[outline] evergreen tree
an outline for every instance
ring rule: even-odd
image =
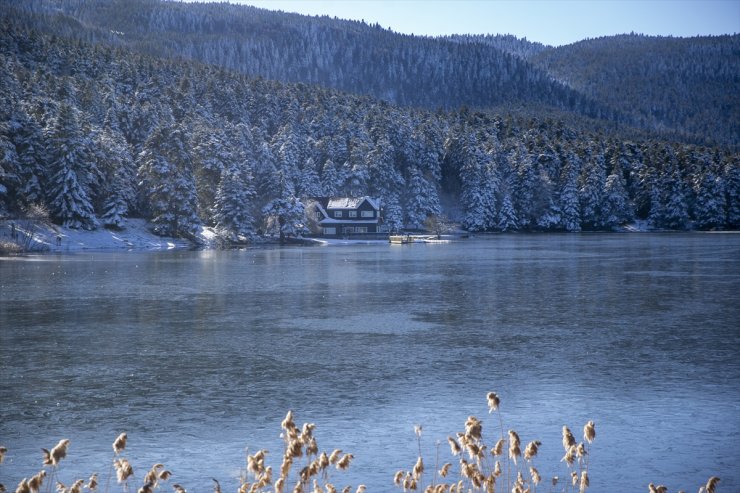
[[[405,223],[408,227],[421,230],[427,217],[439,215],[441,211],[436,190],[433,184],[428,181],[417,168],[413,167],[410,170],[410,176],[405,195],[407,198],[405,205]]]
[[[139,156],[139,175],[145,196],[145,202],[155,233],[165,236],[191,236],[196,233],[201,223],[197,213],[198,202],[190,155],[186,148],[186,140],[181,129],[167,125],[157,127],[146,142]]]
[[[264,207],[263,212],[266,223],[266,231],[273,234],[277,233],[281,243],[285,243],[287,238],[300,235],[306,231],[305,224],[305,217],[304,204],[295,196],[286,198],[278,198],[271,201]]]
[[[251,238],[254,234],[254,220],[251,213],[253,205],[254,192],[252,183],[253,179],[246,163],[230,163],[222,173],[215,199],[214,210],[215,225],[221,236],[226,238],[230,241],[239,242]]]
[[[577,183],[579,163],[577,158],[569,161],[564,167],[562,172],[561,185],[559,197],[559,208],[561,212],[561,225],[566,231],[573,232],[577,232],[581,231],[580,206]]]
[[[726,206],[725,202],[726,198],[723,181],[711,170],[708,170],[702,174],[701,178],[696,185],[696,202],[694,210],[695,222],[696,227],[700,229],[715,229],[724,227],[726,220]]]
[[[94,166],[87,142],[82,136],[76,115],[72,107],[66,103],[62,103],[59,108],[59,112],[53,126],[48,132],[48,155],[51,160],[49,167],[49,187],[47,200],[52,217],[66,227],[75,228],[94,229],[98,224],[90,198],[91,172]]]
[[[601,222],[602,226],[610,228],[624,224],[633,218],[633,213],[631,205],[620,170],[614,170],[614,172],[608,176],[604,187],[602,215],[603,219]]]

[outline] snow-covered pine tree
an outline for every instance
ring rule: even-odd
[[[213,208],[215,200],[216,191],[220,183],[221,174],[227,165],[236,159],[232,151],[229,140],[224,129],[216,125],[208,125],[204,122],[195,126],[191,134],[190,145],[196,189],[198,196],[198,214],[207,224],[214,225],[214,213]]]
[[[278,198],[271,201],[264,207],[262,212],[265,219],[267,233],[278,234],[280,242],[284,243],[288,237],[298,236],[302,234],[306,231],[305,222],[305,211],[303,203],[295,196],[283,198]]]
[[[608,228],[613,228],[617,226],[622,225],[633,219],[634,215],[633,209],[625,187],[624,180],[622,176],[621,169],[615,169],[607,178],[604,188],[601,214],[602,216],[602,226]]]
[[[98,224],[91,201],[89,188],[91,171],[94,167],[93,157],[89,151],[89,144],[82,136],[75,110],[65,102],[60,104],[57,116],[47,134],[47,154],[51,161],[49,165],[49,188],[47,192],[47,201],[51,215],[58,223],[71,228],[95,229]]]
[[[604,156],[596,143],[590,142],[587,149],[584,150],[583,163],[580,182],[579,193],[581,217],[581,222],[584,227],[588,229],[598,229],[603,226],[604,220],[602,209],[603,195],[606,182],[606,168]]]
[[[14,199],[18,192],[21,184],[20,171],[20,160],[15,146],[9,137],[6,122],[0,122],[0,218],[3,218],[14,206],[17,201]]]
[[[666,187],[663,192],[664,197],[664,222],[665,226],[671,229],[685,229],[688,225],[689,220],[688,205],[688,186],[684,181],[678,169],[673,168],[665,179]]]
[[[727,220],[726,224],[728,229],[740,229],[740,163],[737,158],[730,156],[723,168],[724,184],[727,207]]]
[[[157,127],[145,143],[142,151],[138,157],[140,185],[155,233],[165,236],[191,236],[196,233],[201,223],[197,213],[197,193],[193,176],[191,158],[186,146],[186,140],[181,128],[163,125]]]
[[[254,237],[254,220],[252,214],[254,194],[253,181],[249,167],[244,163],[233,162],[227,165],[221,174],[221,178],[217,190],[215,198],[214,211],[215,226],[219,235],[233,242],[242,242]]]
[[[409,170],[409,177],[405,195],[406,199],[405,208],[405,223],[408,228],[419,229],[423,228],[424,223],[429,216],[435,216],[440,214],[441,210],[435,186],[423,176],[420,170],[412,166]]]
[[[382,218],[384,227],[390,232],[398,232],[402,231],[404,226],[403,219],[403,210],[400,204],[399,197],[395,194],[390,194],[389,196],[381,199],[382,205]]]
[[[496,228],[503,232],[517,230],[519,226],[516,213],[508,186],[504,186],[501,195],[502,196],[499,209],[498,210]]]
[[[696,200],[694,208],[694,219],[696,228],[705,230],[723,228],[726,222],[727,217],[726,210],[726,197],[723,180],[710,169],[706,169],[701,175],[695,184],[695,188]]]
[[[464,213],[462,226],[469,231],[484,231],[492,228],[495,224],[495,195],[498,191],[491,186],[492,179],[489,175],[489,166],[490,156],[479,147],[475,136],[471,133],[462,137],[459,160],[460,159],[461,202]]]
[[[570,232],[577,232],[581,231],[580,216],[580,206],[577,181],[579,172],[580,162],[576,156],[572,154],[563,168],[562,172],[558,205],[561,212],[561,227]]]

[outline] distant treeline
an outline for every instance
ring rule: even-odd
[[[77,228],[124,227],[126,217],[146,217],[161,234],[188,236],[202,224],[214,226],[228,239],[247,238],[259,229],[278,228],[289,234],[303,229],[302,205],[308,197],[369,195],[381,199],[385,224],[392,228],[420,228],[429,216],[447,215],[472,231],[546,230],[551,231],[605,230],[638,219],[647,219],[654,228],[687,229],[737,228],[740,223],[740,166],[736,152],[657,139],[655,135],[588,130],[593,120],[559,117],[560,113],[495,113],[463,109],[451,112],[420,110],[304,84],[286,84],[247,76],[218,67],[175,58],[152,57],[126,48],[55,36],[29,27],[25,20],[6,15],[0,19],[0,201],[0,215],[16,215],[35,204],[45,205],[56,222]]]

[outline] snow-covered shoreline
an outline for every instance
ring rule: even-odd
[[[24,220],[6,220],[0,221],[0,241],[11,242],[15,227],[16,242],[23,243],[25,252],[38,253],[62,253],[93,250],[124,250],[148,250],[155,251],[192,248],[195,244],[180,238],[170,238],[157,236],[150,231],[147,222],[142,219],[128,219],[125,229],[118,231],[101,228],[91,231],[69,228]],[[207,243],[210,235],[206,234],[203,240]]]

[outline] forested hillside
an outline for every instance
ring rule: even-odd
[[[740,145],[737,123],[740,118],[740,36],[678,38],[631,35],[607,37],[555,48],[505,35],[456,36],[433,38],[398,34],[376,25],[321,17],[309,17],[229,4],[164,2],[156,0],[108,0],[99,3],[80,0],[5,0],[10,6],[42,16],[34,27],[57,35],[117,45],[155,56],[191,59],[271,80],[315,84],[356,94],[369,95],[400,105],[452,109],[466,105],[472,108],[507,110],[521,106],[557,109],[662,133],[667,138],[705,144]]]
[[[564,83],[591,98],[600,101],[624,115],[630,115],[632,121],[645,128],[660,129],[676,133],[682,137],[705,136],[709,142],[737,144],[740,133],[740,35],[686,38],[654,37],[633,34],[588,40],[557,48],[542,50],[530,57],[533,62]]]
[[[33,27],[59,18],[17,12],[6,6],[0,20],[0,96],[5,103],[0,110],[0,216],[18,216],[36,204],[47,209],[57,223],[80,228],[125,227],[126,217],[146,217],[158,233],[188,237],[203,224],[214,226],[225,239],[242,241],[263,230],[294,234],[305,230],[304,206],[310,197],[371,195],[382,201],[384,224],[391,229],[421,227],[428,217],[445,214],[472,231],[550,230],[567,231],[606,229],[644,218],[655,228],[736,229],[740,223],[740,164],[735,151],[662,140],[655,135],[615,130],[598,131],[599,123],[562,110],[516,112],[460,110],[445,112],[398,106],[379,99],[301,84],[291,84],[250,77],[213,64],[146,54],[124,43],[118,46],[59,35]],[[138,24],[136,5],[131,5],[129,25]]]

